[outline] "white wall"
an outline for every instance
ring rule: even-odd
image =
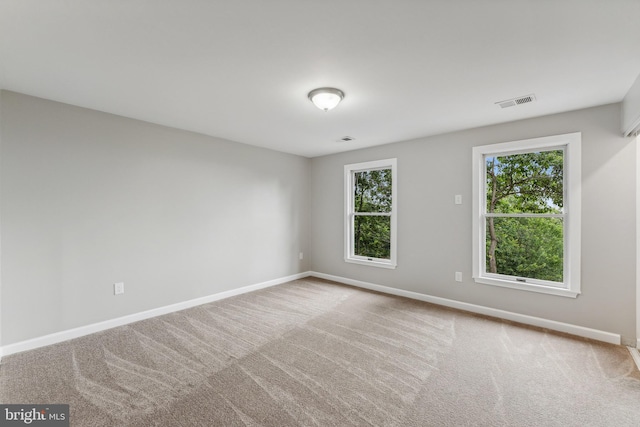
[[[311,213],[312,270],[319,272],[489,307],[620,334],[626,343],[635,342],[636,328],[635,268],[636,264],[635,213],[636,147],[632,138],[622,138],[620,130],[620,104],[610,105],[409,141],[311,159],[311,186],[313,195]],[[582,294],[575,299],[476,284],[471,278],[471,147],[481,145],[580,131],[582,136]],[[398,269],[390,270],[345,263],[343,259],[343,165],[393,157],[398,158]],[[463,283],[454,282],[454,271],[463,271]],[[463,205],[454,205],[454,194],[463,194]]]
[[[9,92],[2,92],[1,209],[0,213],[3,346],[36,337],[306,271],[308,256],[302,261],[297,258],[300,251],[308,255],[309,160],[299,157]],[[113,296],[113,283],[123,281],[127,292],[121,296]]]

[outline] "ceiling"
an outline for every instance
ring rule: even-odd
[[[621,101],[640,72],[640,0],[295,0],[0,0],[0,88],[249,144],[310,157]],[[347,94],[338,108],[326,113],[313,106],[306,97],[310,90],[324,86],[338,87]],[[495,102],[534,93],[537,101],[502,110]],[[350,142],[338,141],[346,135],[356,138]]]

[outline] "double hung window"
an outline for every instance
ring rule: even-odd
[[[345,204],[346,208],[345,223],[345,261],[362,264],[388,268],[396,268],[396,216],[395,207],[397,203],[396,196],[396,158],[378,161],[345,165]]]
[[[473,151],[474,181],[474,220],[473,275],[476,282],[487,284],[572,297],[576,297],[580,292],[580,133],[563,135],[475,147]]]

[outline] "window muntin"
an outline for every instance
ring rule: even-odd
[[[346,197],[345,240],[345,261],[388,268],[395,268],[396,264],[395,247],[395,237],[396,219],[394,206],[395,202],[396,174],[396,158],[378,161],[355,164],[345,166],[345,193]]]
[[[546,293],[575,297],[579,292],[580,155],[580,133],[474,147],[474,260],[473,275],[476,282]]]

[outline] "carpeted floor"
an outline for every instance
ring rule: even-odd
[[[402,298],[385,295],[309,278],[212,303],[33,351],[4,357],[0,370],[0,403],[69,403],[72,426],[340,426],[363,425],[396,426],[640,426],[640,376],[626,348],[557,334]]]

